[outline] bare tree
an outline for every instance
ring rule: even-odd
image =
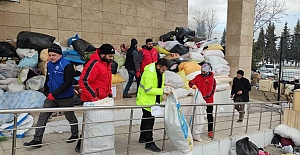
[[[280,22],[280,19],[284,16],[286,16],[285,12],[286,12],[288,8],[287,7],[284,0],[256,0],[255,8],[254,27],[254,32],[255,32],[265,26],[272,22]]]
[[[212,35],[214,29],[215,29],[219,22],[219,20],[216,14],[216,11],[213,9],[209,10],[209,9],[202,12],[201,11],[197,11],[196,14],[193,19],[196,21],[196,31],[197,37],[207,38],[210,39]]]

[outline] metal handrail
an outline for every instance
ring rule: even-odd
[[[246,127],[245,133],[247,133],[249,127],[258,125],[258,130],[261,129],[263,113],[263,104],[272,104],[271,109],[270,119],[268,123],[270,123],[268,128],[271,128],[273,122],[279,121],[281,124],[281,119],[282,113],[279,113],[280,119],[275,121],[273,121],[273,116],[276,116],[276,114],[273,114],[274,109],[279,109],[272,106],[275,104],[281,104],[280,108],[282,111],[282,103],[290,103],[286,101],[282,101],[280,102],[247,102],[225,103],[216,103],[208,104],[215,106],[215,110],[210,114],[214,115],[213,128],[213,132],[220,131],[230,130],[230,137],[233,133],[233,129]],[[83,122],[81,123],[69,124],[64,126],[75,125],[82,125],[82,137],[77,139],[86,139],[84,133],[84,128],[86,124],[107,123],[105,122],[86,122],[85,118],[86,116],[86,111],[93,110],[111,110],[126,109],[130,110],[130,119],[123,119],[111,121],[106,121],[108,122],[129,121],[129,127],[128,132],[121,133],[108,135],[96,136],[99,137],[112,136],[124,134],[128,134],[127,145],[120,147],[127,148],[127,154],[129,154],[131,145],[131,134],[135,133],[144,132],[144,131],[132,131],[133,120],[141,120],[145,118],[138,118],[140,119],[133,118],[134,109],[148,108],[152,106],[95,106],[91,107],[84,107],[50,108],[24,109],[0,109],[0,114],[14,114],[14,128],[8,130],[13,131],[12,151],[12,155],[15,155],[17,149],[21,149],[16,147],[17,127],[17,117],[19,113],[33,113],[42,112],[65,111],[83,111]],[[233,123],[235,119],[234,118],[235,110],[234,105],[239,105],[241,104],[245,105],[249,104],[248,108],[243,111],[248,112],[245,118],[247,121],[246,125],[234,127]],[[249,119],[254,119],[249,117],[249,113],[251,105],[260,105],[255,107],[261,109],[256,112],[259,112],[259,117],[253,117],[255,118],[259,118],[259,124],[253,124],[249,125]],[[228,120],[216,121],[219,113],[232,113],[232,119]],[[227,121],[231,121],[231,126],[232,127],[220,130],[216,130],[216,124],[219,123],[225,122]],[[162,130],[164,131],[163,139],[156,140],[152,142],[161,141],[163,144],[162,149],[165,150],[165,141],[169,139],[166,136],[165,128],[160,128],[158,129],[154,129],[149,131]],[[229,112],[222,112],[218,111],[218,106],[233,106],[233,111]],[[207,106],[207,104],[181,104],[182,107],[188,107]],[[32,127],[28,129],[43,128],[56,127],[54,126],[41,126],[37,127]],[[58,143],[65,142],[63,141],[57,141],[59,142],[54,142],[42,144],[40,145],[45,145]],[[195,125],[201,125],[199,124],[195,124],[193,120],[191,126],[192,130]],[[206,115],[204,114],[197,114],[196,115],[194,111],[193,114],[186,116]],[[157,106],[164,107],[166,105],[162,104]],[[211,139],[214,140],[215,138],[215,133]],[[83,142],[81,142],[81,150],[82,148]],[[157,118],[165,118],[163,117],[154,117]],[[208,122],[203,124],[209,124]],[[96,138],[94,137],[88,137],[91,138]]]

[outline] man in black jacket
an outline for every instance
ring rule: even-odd
[[[242,70],[238,70],[237,73],[237,77],[234,78],[232,87],[231,94],[230,98],[233,98],[234,102],[249,102],[249,91],[251,91],[251,88],[249,80],[243,77],[244,75],[244,71]],[[236,105],[235,108],[239,113],[239,118],[237,122],[242,122],[244,117],[244,109],[245,105],[243,104],[239,105]]]

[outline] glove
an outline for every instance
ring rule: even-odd
[[[55,99],[51,93],[49,94],[48,94],[47,98],[52,101],[55,100]]]
[[[138,77],[141,77],[141,75],[140,71],[136,71],[136,75],[134,76]]]
[[[197,87],[198,86],[194,85],[193,84],[192,89],[197,89]]]
[[[113,98],[113,96],[111,92],[108,96],[109,98]]]
[[[164,94],[171,94],[171,93],[173,89],[173,88],[169,86],[165,86],[164,89]]]
[[[92,99],[92,102],[98,101],[99,100],[98,97],[96,97]]]

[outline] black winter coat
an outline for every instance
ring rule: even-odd
[[[233,81],[232,89],[231,91],[231,95],[234,95],[234,100],[235,100],[237,96],[241,96],[244,103],[245,102],[249,102],[249,91],[251,91],[251,86],[249,80],[243,77],[240,79],[239,80],[236,76]],[[242,93],[243,94],[239,95],[237,94],[241,89]]]

